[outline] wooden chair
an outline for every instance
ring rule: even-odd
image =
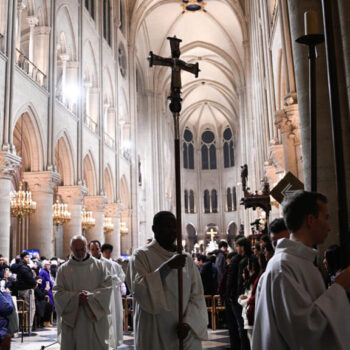
[[[124,330],[125,332],[129,330],[129,315],[131,315],[131,320],[133,317],[133,298],[131,297],[124,297],[123,295],[123,318]]]
[[[19,318],[19,329],[20,329],[22,333],[22,337],[24,332],[29,330],[29,314],[27,310],[25,310],[25,302],[26,301],[17,299],[17,312],[20,317]]]
[[[213,296],[211,295],[205,295],[205,300],[207,308],[207,310],[210,314],[211,320],[211,325],[213,330],[217,329],[216,328],[216,321],[214,309],[213,300]]]
[[[213,298],[213,303],[215,318],[216,319],[218,318],[218,314],[221,312],[225,311],[225,305],[222,303],[220,295],[214,295]]]

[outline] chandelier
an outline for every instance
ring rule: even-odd
[[[21,221],[23,217],[31,214],[35,212],[36,208],[36,202],[32,201],[31,195],[32,197],[32,195],[30,191],[23,191],[23,184],[24,183],[20,182],[18,191],[13,192],[12,190],[10,193],[10,212],[11,216],[16,217]]]
[[[205,2],[202,0],[182,0],[182,4],[181,5],[183,8],[184,12],[192,12],[201,11],[199,10],[205,11],[206,2]]]
[[[104,217],[103,225],[104,233],[109,233],[113,231],[114,229],[114,224],[112,222],[112,218],[110,217]]]
[[[71,220],[71,214],[68,210],[68,205],[61,202],[60,202],[59,198],[57,198],[55,204],[53,204],[53,221],[56,226],[57,227],[66,223]]]
[[[89,229],[95,226],[95,219],[92,214],[92,211],[86,211],[85,207],[83,207],[82,212],[82,226],[83,230]]]
[[[123,235],[127,235],[128,233],[128,229],[125,222],[121,222],[120,225],[120,234]]]

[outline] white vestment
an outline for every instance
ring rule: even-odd
[[[289,349],[296,350],[308,350],[312,349],[323,350],[349,349],[350,339],[350,305],[345,291],[339,284],[334,284],[327,291],[320,272],[313,264],[316,257],[317,251],[306,246],[300,242],[282,239],[278,241],[275,254],[268,264],[265,272],[259,281],[255,312],[255,319],[253,333],[253,350]]]
[[[118,346],[122,345],[123,341],[123,309],[121,291],[120,287],[123,283],[125,279],[125,274],[120,265],[112,260],[101,257],[101,261],[106,264],[107,269],[112,277],[112,288],[111,303],[110,307],[111,313],[109,318],[110,328],[110,346],[114,349]]]
[[[108,319],[112,281],[105,265],[100,261],[89,256],[85,261],[77,261],[71,258],[58,269],[55,285],[53,289],[55,305],[58,318],[58,338],[61,343],[61,350],[106,350],[109,348],[108,336],[109,338]],[[83,290],[88,291],[88,300],[87,304],[79,304],[79,293]]]
[[[177,335],[178,315],[178,284],[177,269],[172,269],[163,281],[160,272],[160,266],[175,254],[164,249],[154,240],[149,244],[135,251],[130,259],[126,280],[127,284],[134,298],[134,316],[135,350],[178,350],[179,344]],[[186,264],[183,270],[183,288],[184,322],[188,324],[191,329],[184,343],[184,350],[193,350],[202,349],[201,340],[206,340],[208,319],[201,278],[198,270],[191,257],[187,253]]]

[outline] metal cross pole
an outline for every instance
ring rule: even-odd
[[[344,267],[349,266],[350,264],[350,242],[348,220],[347,198],[346,181],[346,174],[344,164],[341,118],[340,101],[338,85],[337,67],[334,34],[332,15],[338,12],[337,10],[333,12],[332,7],[337,5],[335,1],[333,5],[329,0],[322,0],[323,23],[324,29],[327,66],[329,96],[332,127],[333,145],[335,164],[336,182],[338,205],[339,236],[340,244],[342,248],[342,258]]]
[[[195,75],[196,79],[198,77],[199,69],[198,63],[194,64],[189,64],[179,59],[181,53],[179,46],[182,40],[175,37],[167,37],[170,42],[172,56],[169,58],[164,58],[156,55],[155,56],[151,50],[148,60],[151,68],[154,65],[171,67],[172,71],[171,84],[171,92],[168,98],[170,101],[169,107],[174,117],[174,130],[175,138],[174,142],[175,154],[175,176],[176,198],[177,238],[177,253],[182,255],[182,239],[181,200],[181,182],[180,141],[180,130],[179,121],[181,109],[181,70],[187,71]],[[178,300],[179,308],[178,312],[179,318],[179,325],[182,329],[183,323],[183,279],[182,268],[178,268]],[[182,337],[179,340],[179,349],[184,350],[184,343]]]
[[[307,34],[295,40],[297,42],[308,46],[309,52],[308,56],[309,62],[309,108],[310,128],[311,150],[311,191],[316,193],[317,189],[317,132],[316,89],[316,46],[324,41],[324,37],[323,34]]]

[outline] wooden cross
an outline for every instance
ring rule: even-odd
[[[182,227],[181,214],[181,176],[180,172],[181,168],[180,155],[180,143],[179,120],[181,108],[181,87],[181,71],[184,70],[193,74],[198,78],[199,68],[198,63],[194,64],[187,63],[180,59],[181,52],[179,47],[182,40],[177,38],[175,36],[166,38],[170,41],[171,51],[171,57],[165,58],[155,55],[151,51],[148,58],[150,66],[164,66],[171,67],[172,71],[170,96],[168,98],[170,102],[169,106],[170,110],[173,114],[174,120],[174,132],[175,138],[174,142],[175,152],[175,176],[176,198],[177,238],[177,253],[182,255],[182,236],[181,231]],[[179,308],[178,312],[179,318],[179,325],[183,327],[183,281],[182,268],[178,268],[178,286]],[[179,349],[183,350],[184,346],[183,340],[179,338]]]
[[[209,232],[206,233],[211,236],[211,241],[214,241],[214,236],[219,232],[215,232],[213,228],[211,228]]]

